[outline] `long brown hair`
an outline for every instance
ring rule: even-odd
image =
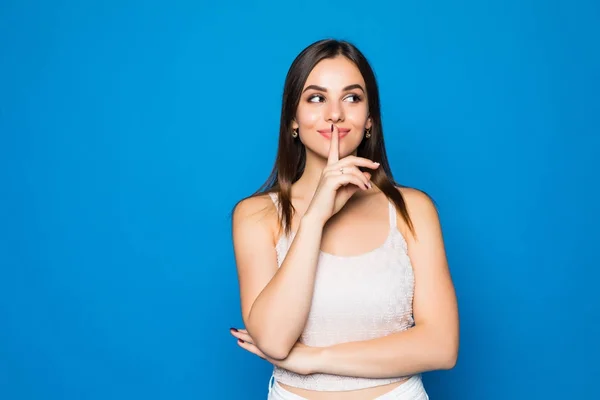
[[[380,163],[380,167],[373,171],[371,181],[393,202],[410,229],[414,233],[412,224],[403,197],[395,187],[400,185],[394,181],[385,150],[380,110],[379,90],[374,73],[365,56],[350,42],[331,39],[326,39],[315,42],[303,50],[294,60],[285,79],[280,122],[278,150],[275,164],[268,178],[263,184],[251,197],[273,192],[278,194],[281,212],[279,217],[280,227],[285,229],[285,234],[290,234],[292,217],[295,210],[291,202],[291,187],[301,176],[305,168],[306,157],[304,145],[292,136],[292,123],[295,116],[305,82],[316,64],[325,59],[344,56],[355,64],[361,73],[366,85],[369,112],[372,122],[371,137],[362,141],[357,150],[357,155]]]

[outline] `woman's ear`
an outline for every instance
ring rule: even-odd
[[[297,122],[295,118],[292,121],[292,130],[297,130],[299,128],[299,124]]]
[[[372,125],[372,120],[370,116],[368,116],[367,121],[365,127],[367,129],[371,129]]]

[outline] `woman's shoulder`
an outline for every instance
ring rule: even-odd
[[[275,235],[278,230],[278,215],[276,207],[270,193],[261,193],[241,199],[235,206],[233,212],[233,230],[256,231],[256,229],[267,230]]]
[[[434,202],[432,197],[424,191],[420,189],[406,186],[395,186],[402,196],[408,208],[412,205],[414,207],[427,207],[434,206]]]
[[[261,193],[244,198],[237,203],[234,208],[234,218],[243,219],[254,219],[259,218],[261,219],[267,217],[272,214],[276,216],[276,208],[270,193]]]
[[[412,225],[417,231],[422,231],[423,225],[428,226],[432,224],[438,225],[438,215],[437,208],[433,199],[428,193],[420,189],[403,186],[396,186],[396,188],[401,194]],[[398,225],[402,233],[407,237],[414,235],[416,232],[411,232],[406,221],[398,214],[397,221]]]

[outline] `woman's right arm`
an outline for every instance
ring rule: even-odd
[[[239,203],[233,214],[233,240],[240,287],[242,314],[245,326],[257,347],[269,357],[280,360],[286,358],[290,350],[297,341],[303,330],[310,310],[323,227],[323,222],[306,214],[301,220],[296,235],[280,268],[278,268],[275,247],[274,228],[277,216],[272,202],[267,195],[247,199]],[[265,209],[273,210],[268,217]]]
[[[297,232],[281,266],[277,268],[273,229],[275,222],[267,223],[263,209],[275,209],[268,196],[250,198],[240,202],[234,211],[233,220],[233,237],[240,288],[243,319],[247,330],[258,348],[267,356],[278,360],[285,359],[303,331],[311,307],[317,263],[319,254],[323,228],[330,217],[338,212],[359,189],[366,190],[370,187],[370,174],[359,170],[360,166],[375,169],[380,165],[368,159],[352,156],[339,160],[339,132],[333,124],[327,166],[323,171],[318,185],[305,214],[301,218]],[[271,202],[270,208],[264,201]]]

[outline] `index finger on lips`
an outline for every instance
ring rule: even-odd
[[[339,132],[332,123],[331,128],[331,132],[330,145],[328,159],[328,165],[334,164],[339,161]]]

